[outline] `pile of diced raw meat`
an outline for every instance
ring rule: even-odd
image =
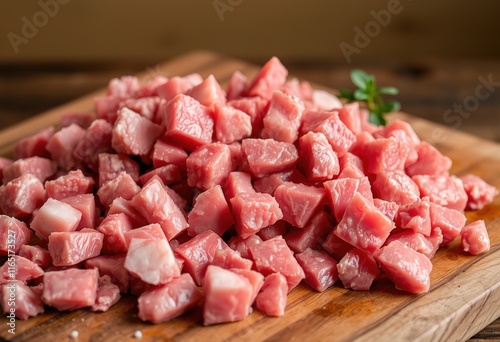
[[[12,288],[15,283],[15,315],[21,319],[39,315],[47,305],[63,311],[88,307],[93,311],[107,311],[124,293],[138,296],[139,319],[156,323],[172,319],[201,304],[204,325],[243,320],[255,308],[270,316],[279,316],[285,313],[288,293],[304,280],[315,291],[324,291],[335,285],[357,290],[368,290],[383,273],[401,290],[420,294],[429,290],[432,259],[437,249],[460,237],[463,249],[474,255],[489,250],[489,240],[484,220],[466,224],[465,209],[480,209],[492,201],[499,192],[474,174],[458,177],[449,174],[451,160],[425,141],[421,141],[408,123],[396,119],[381,129],[367,122],[368,114],[355,103],[343,105],[336,97],[291,77],[277,58],[271,58],[251,81],[238,71],[233,74],[225,91],[213,76],[157,77],[143,83],[131,76],[110,80],[107,95],[95,99],[95,114],[66,114],[59,130],[51,126],[15,144],[14,159],[0,158],[0,254],[8,257],[1,269],[1,304],[5,312],[11,312]]]

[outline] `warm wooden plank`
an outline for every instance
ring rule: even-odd
[[[79,330],[81,340],[98,341],[122,341],[132,336],[135,330],[141,330],[147,340],[170,340],[195,341],[209,337],[210,341],[225,341],[235,339],[243,341],[267,340],[271,341],[297,339],[302,340],[325,340],[348,341],[355,340],[434,341],[466,340],[500,315],[500,197],[491,205],[480,211],[468,214],[469,220],[481,218],[487,220],[492,246],[491,252],[474,258],[461,252],[457,243],[439,251],[433,261],[432,283],[430,293],[417,296],[397,291],[388,281],[380,280],[369,292],[355,292],[343,289],[339,285],[323,293],[315,293],[302,284],[291,292],[285,316],[281,318],[267,318],[257,311],[242,322],[204,327],[199,316],[200,308],[194,309],[189,315],[163,324],[153,325],[141,322],[136,315],[135,298],[128,296],[106,313],[96,314],[83,310],[68,313],[50,312],[27,321],[17,321],[17,335],[11,336],[4,328],[0,332],[0,337],[14,341],[44,341],[56,339],[66,339],[71,330]],[[421,137],[431,140],[439,136],[438,148],[451,157],[454,163],[453,172],[459,174],[470,172],[478,174],[494,185],[500,188],[500,145],[404,114],[400,113],[395,115],[411,122]],[[205,76],[211,73],[226,82],[232,70],[239,69],[251,76],[257,68],[242,62],[228,59],[206,52],[179,57],[145,73],[140,77],[151,77],[153,73],[184,74],[197,71]],[[0,133],[0,148],[2,153],[7,153],[14,142],[44,126],[57,123],[60,116],[67,111],[86,111],[92,108],[93,97],[103,92],[98,92],[47,112],[20,125]],[[5,327],[5,318],[1,318],[0,323]]]

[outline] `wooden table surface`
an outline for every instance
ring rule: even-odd
[[[490,75],[493,80],[500,79],[500,67],[493,63],[471,64],[441,64],[436,61],[419,64],[406,65],[379,66],[372,64],[351,66],[327,65],[320,66],[307,64],[288,66],[292,74],[333,88],[352,87],[348,79],[348,71],[354,67],[362,67],[369,72],[375,74],[382,85],[394,85],[400,88],[401,94],[398,98],[407,112],[429,118],[442,124],[446,124],[444,113],[474,94],[481,81],[481,77],[486,78]],[[0,67],[0,120],[2,128],[23,120],[36,113],[105,85],[110,77],[133,73],[145,68],[152,75],[159,71],[152,65],[148,65],[111,66],[89,67],[82,71],[70,66],[36,67],[18,66],[12,70]],[[494,88],[488,99],[479,101],[478,108],[474,109],[472,116],[461,120],[458,129],[474,133],[493,140],[500,140],[499,123],[500,104],[498,94]],[[472,337],[471,341],[500,340],[500,318]],[[454,71],[458,73],[451,77]]]

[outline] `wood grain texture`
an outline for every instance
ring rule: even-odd
[[[491,251],[479,256],[466,255],[456,242],[438,252],[433,260],[434,268],[431,275],[431,288],[428,294],[414,295],[396,290],[388,280],[382,278],[368,292],[357,292],[344,289],[339,284],[322,293],[317,293],[302,284],[290,293],[285,316],[280,318],[268,318],[256,310],[242,322],[204,327],[200,316],[201,308],[197,307],[185,316],[157,325],[142,322],[137,318],[136,297],[126,297],[106,313],[91,313],[88,309],[62,313],[51,309],[44,314],[26,321],[16,321],[16,335],[9,334],[6,328],[0,329],[0,338],[12,341],[34,341],[67,340],[71,330],[79,330],[79,341],[131,341],[134,331],[141,330],[146,341],[199,341],[203,339],[210,341],[280,341],[293,340],[304,341],[465,341],[500,316],[500,196],[493,203],[480,211],[466,213],[469,220],[482,219],[486,221],[491,241]],[[472,172],[500,189],[500,145],[404,114],[399,113],[392,116],[402,118],[410,122],[423,139],[432,140],[437,131],[441,138],[436,146],[453,160],[452,173],[460,175]],[[171,75],[199,72],[204,76],[212,73],[224,84],[236,68],[251,77],[257,71],[256,67],[240,61],[229,59],[207,52],[197,52],[177,58],[158,67],[155,72]],[[57,123],[60,116],[69,111],[87,111],[92,109],[93,97],[102,92],[97,92],[50,111],[0,133],[0,153],[8,155],[16,141],[46,126]],[[0,326],[5,327],[6,319],[1,317]],[[151,77],[151,72],[142,74],[143,78]]]

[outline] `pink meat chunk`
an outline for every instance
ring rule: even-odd
[[[110,206],[111,204],[116,198],[120,197],[126,200],[132,199],[141,189],[137,184],[130,174],[129,174],[122,170],[115,178],[108,181],[101,186],[97,192],[97,196],[99,197],[99,201],[106,207]]]
[[[493,186],[486,183],[483,179],[478,176],[470,174],[461,177],[468,198],[466,209],[479,210],[483,209],[486,205],[492,202],[493,200],[499,193],[498,189]]]
[[[258,235],[254,234],[246,238],[243,238],[239,236],[235,236],[229,239],[228,246],[232,249],[239,252],[240,255],[244,258],[251,259],[250,247],[263,241]]]
[[[127,251],[129,247],[132,240],[136,239],[155,240],[166,239],[166,238],[159,224],[154,223],[148,225],[130,230],[125,232],[123,236],[125,240]]]
[[[27,174],[31,174],[37,177],[41,182],[45,182],[46,179],[50,177],[55,173],[56,169],[55,164],[49,159],[36,156],[22,159],[19,159],[10,164],[3,169],[3,184],[6,184],[10,181]]]
[[[431,202],[430,207],[430,211],[431,225],[433,230],[439,228],[443,236],[442,246],[447,245],[453,241],[460,233],[464,226],[466,222],[466,218],[463,212],[445,207]]]
[[[461,211],[465,209],[467,203],[468,197],[461,180],[455,176],[443,176],[421,175],[417,175],[412,178],[419,188],[421,197],[428,196],[430,197],[431,202],[453,209]]]
[[[96,120],[96,114],[93,112],[71,112],[64,114],[61,118],[60,123],[61,127],[66,127],[71,125],[72,124],[76,124],[81,127],[85,129],[86,129],[91,125],[94,120]]]
[[[53,307],[60,311],[73,310],[85,307],[89,307],[95,304],[97,292],[99,275],[97,269],[79,269],[71,268],[66,270],[46,272],[43,278],[43,289],[42,300],[45,304]]]
[[[302,184],[297,184],[290,182],[286,182],[277,187],[274,193],[274,196],[283,214],[283,219],[298,228],[304,228],[310,220],[311,218],[321,207],[325,193],[324,189]]]
[[[251,177],[249,173],[238,171],[232,171],[229,175],[223,187],[223,191],[226,199],[229,200],[235,196],[240,193],[251,193],[255,192],[251,181]]]
[[[303,252],[308,248],[314,249],[322,244],[325,240],[328,234],[333,228],[332,218],[325,211],[321,210],[315,215],[311,219],[308,225],[307,225],[302,229],[293,229],[287,234],[284,237],[291,250],[295,252]]]
[[[361,124],[361,118],[359,112],[359,102],[354,102],[352,103],[347,103],[342,107],[337,109],[338,114],[340,119],[354,134],[358,134],[362,131]]]
[[[139,156],[148,155],[152,149],[157,139],[163,134],[163,130],[160,126],[141,116],[137,113],[127,108],[124,108],[119,112],[117,120],[114,125],[112,133],[112,146],[117,152],[126,154]]]
[[[47,193],[47,197],[52,198],[59,200],[69,197],[77,195],[82,194],[92,193],[93,189],[95,183],[93,177],[85,176],[81,170],[75,170],[60,176],[54,180],[46,181],[44,185]]]
[[[283,214],[276,199],[269,194],[257,193],[240,193],[230,200],[236,230],[239,236],[245,238],[256,233],[261,229],[270,225],[283,218]]]
[[[312,101],[314,106],[322,110],[326,110],[331,111],[329,110],[337,109],[342,107],[342,102],[335,96],[329,92],[321,89],[312,90]]]
[[[358,193],[356,193],[349,203],[342,219],[335,230],[335,234],[350,244],[358,248],[367,253],[371,254],[381,247],[391,232],[395,227],[394,223],[384,214],[373,205],[373,203]]]
[[[152,153],[152,162],[154,167],[156,168],[167,165],[172,164],[185,168],[186,164],[186,160],[188,156],[187,152],[179,145],[173,141],[164,138],[156,141]]]
[[[200,102],[189,96],[180,94],[168,102],[165,111],[164,122],[166,129],[166,136],[172,138],[183,146],[186,150],[191,151],[204,144],[211,142],[214,128],[214,122],[210,112],[207,107],[203,106]]]
[[[326,190],[326,196],[333,212],[336,220],[340,221],[344,215],[349,203],[355,194],[359,194],[371,202],[373,202],[373,198],[370,183],[367,177],[361,178],[341,178],[324,182],[323,185]]]
[[[325,252],[320,250],[315,250],[308,248],[304,252],[300,253],[295,256],[299,264],[305,272],[305,282],[311,287],[317,291],[321,292],[332,286],[338,279],[337,261]]]
[[[174,76],[167,81],[159,85],[156,89],[157,94],[159,96],[167,101],[169,101],[179,94],[183,94],[184,93],[193,87],[190,81],[184,77]]]
[[[107,212],[107,216],[115,214],[124,213],[128,218],[130,220],[133,227],[139,227],[144,225],[148,223],[146,219],[142,215],[142,214],[137,211],[131,201],[124,199],[120,197],[115,199],[109,207]]]
[[[116,214],[108,214],[102,221],[99,225],[97,230],[104,235],[102,252],[105,254],[123,253],[128,250],[128,246],[125,240],[124,234],[132,229],[132,223],[129,217],[124,213],[118,213]]]
[[[263,119],[263,129],[261,133],[262,138],[270,138],[280,142],[294,143],[298,137],[298,130],[300,126],[302,114],[305,108],[302,100],[295,96],[286,94],[280,91],[275,91],[272,96],[269,108]]]
[[[82,194],[69,197],[60,200],[62,202],[70,205],[74,208],[80,211],[82,215],[77,230],[80,230],[84,228],[96,228],[96,214],[97,212],[94,195],[90,193],[91,194]]]
[[[197,285],[201,285],[207,269],[208,265],[212,263],[217,250],[229,248],[221,238],[211,230],[207,230],[180,245],[175,251],[184,261],[184,271],[189,273],[193,278]]]
[[[46,192],[40,180],[32,174],[26,174],[12,180],[5,185],[0,186],[0,212],[9,216],[20,218],[30,215],[44,203],[46,198]]]
[[[204,325],[208,325],[220,323],[241,321],[249,315],[251,311],[253,288],[248,279],[241,275],[214,265],[210,265],[207,269],[205,277],[203,281],[203,321]]]
[[[188,185],[194,187],[204,190],[206,190],[216,185],[223,185],[232,170],[232,161],[230,149],[227,145],[220,143],[210,143],[199,147],[190,154],[186,160]]]
[[[112,150],[112,142],[113,126],[105,120],[101,119],[94,120],[87,130],[86,130],[82,140],[77,144],[73,151],[74,157],[92,170],[97,171],[99,162],[98,157],[100,153],[110,153]]]
[[[250,84],[246,93],[248,97],[255,96],[267,99],[271,99],[274,91],[280,89],[285,84],[288,73],[287,69],[285,68],[277,57],[272,57],[259,71]]]
[[[233,225],[233,218],[231,212],[227,203],[220,185],[216,185],[198,195],[192,209],[188,215],[188,224],[189,222],[188,234],[191,236],[197,235],[206,230],[211,230],[220,236]]]
[[[13,160],[12,160],[8,158],[2,157],[0,155],[0,179],[3,179],[3,170],[8,166],[13,163]]]
[[[390,219],[394,221],[399,209],[399,205],[397,203],[383,200],[378,198],[374,198],[373,201],[374,201],[374,205],[381,211]]]
[[[184,273],[180,276],[170,281],[169,283],[148,289],[141,294],[138,300],[139,314],[139,318],[144,321],[149,321],[153,323],[161,323],[182,315],[195,306],[201,301],[202,295],[200,291],[189,274]]]
[[[406,167],[406,172],[409,176],[420,175],[449,175],[449,170],[452,164],[452,161],[449,157],[445,156],[429,143],[423,140],[416,148],[418,158],[415,162],[410,165]]]
[[[75,231],[78,227],[81,220],[82,214],[81,212],[70,205],[54,199],[49,198],[40,208],[36,214],[35,214],[30,226],[35,231],[36,235],[47,241],[52,232],[66,232]]]
[[[299,166],[303,171],[308,180],[313,181],[322,181],[329,180],[340,173],[339,161],[337,155],[334,151],[323,133],[309,132],[299,138],[300,149]]]
[[[397,170],[395,171],[391,171],[378,173],[375,177],[375,179],[372,183],[372,187],[375,194],[381,199],[388,201],[397,203],[399,205],[407,204],[415,202],[420,196],[420,190],[416,183],[402,171]]]
[[[304,272],[293,255],[293,253],[287,245],[284,239],[280,236],[257,244],[250,247],[250,252],[256,267],[259,272],[266,276],[272,273],[278,272],[284,275],[287,280],[289,291],[299,284],[301,280],[305,278]]]
[[[263,228],[257,233],[262,240],[268,240],[277,236],[284,236],[287,232],[290,225],[286,222],[282,220],[278,220],[277,222],[269,226]]]
[[[338,174],[338,178],[362,178],[365,176],[364,169],[363,161],[357,156],[349,152],[345,153],[339,160],[340,168],[340,173]]]
[[[225,249],[221,249],[216,251],[211,265],[215,265],[221,267],[225,269],[245,269],[250,270],[253,265],[253,261],[248,259],[242,258],[239,252],[233,250],[229,248]]]
[[[30,260],[20,256],[16,255],[10,256],[0,268],[0,285],[4,284],[9,283],[14,280],[22,282],[27,282],[33,279],[35,279],[43,275],[44,273],[43,269],[39,266]]]
[[[434,256],[436,250],[434,245],[427,237],[420,233],[412,230],[406,230],[406,229],[398,233],[391,234],[386,241],[385,246],[396,240],[402,243],[408,247],[416,251],[425,255],[430,259]]]
[[[342,239],[335,234],[335,228],[330,231],[327,236],[325,240],[321,245],[324,250],[338,261],[342,259],[347,252],[354,248],[353,246]]]
[[[337,265],[338,275],[344,287],[360,291],[369,290],[374,281],[377,280],[381,273],[377,264],[373,256],[369,255],[362,251],[356,248],[353,248],[344,255]]]
[[[45,268],[51,265],[52,263],[51,257],[49,251],[46,249],[36,245],[32,245],[24,244],[19,250],[19,256],[23,257],[33,262],[42,268]]]
[[[385,139],[377,139],[371,142],[366,143],[363,149],[363,154],[362,158],[364,162],[365,171],[369,173],[377,173],[398,170],[404,170],[405,162],[409,152],[408,146],[404,143],[392,137]]]
[[[260,178],[270,174],[285,171],[290,169],[294,166],[298,159],[298,153],[296,147],[292,144],[284,142],[279,142],[272,139],[246,139],[242,141],[242,147],[245,159],[248,163],[249,169],[254,176]]]
[[[136,98],[140,98],[152,96],[156,96],[158,95],[157,88],[167,83],[168,82],[168,78],[162,75],[157,75],[146,81],[142,83],[135,93]]]
[[[175,259],[174,254],[168,242],[163,239],[156,240],[136,239],[132,239],[126,256],[124,267],[133,275],[139,278],[145,282],[154,285],[165,284],[169,282],[180,275],[180,271]]]
[[[120,97],[114,96],[99,96],[94,98],[94,105],[96,113],[98,119],[104,119],[112,124],[116,121],[117,115],[117,111],[122,100]]]
[[[252,128],[251,117],[246,113],[233,107],[225,105],[216,105],[214,108],[214,118],[215,124],[214,131],[216,140],[225,144],[229,144],[251,136],[252,132]]]
[[[248,81],[246,76],[239,71],[238,70],[234,72],[233,73],[228,83],[228,84],[226,92],[227,93],[226,97],[228,101],[238,98],[245,92],[248,87]]]
[[[99,256],[102,248],[104,235],[96,230],[90,229],[83,229],[82,231],[72,232],[52,232],[48,238],[48,249],[51,256],[53,265],[58,266],[71,266],[96,256]]]
[[[31,230],[27,226],[25,223],[13,217],[5,215],[0,215],[0,255],[5,256],[11,254],[17,254],[23,246],[29,243],[33,234]]]
[[[120,298],[120,290],[118,286],[112,283],[110,278],[107,274],[99,278],[97,291],[96,294],[96,302],[91,306],[91,310],[95,312],[95,311],[106,312],[110,307],[118,302]]]
[[[287,302],[288,286],[286,277],[280,273],[272,273],[266,277],[260,293],[257,295],[256,302],[257,308],[269,316],[282,316],[284,315]]]
[[[124,266],[126,255],[124,254],[117,254],[113,255],[102,255],[89,259],[85,261],[85,269],[92,269],[97,268],[100,275],[102,276],[106,275],[110,277],[111,282],[117,285],[122,293],[127,293],[129,289],[130,280],[130,276],[128,272]]]
[[[381,132],[383,137],[389,137],[391,132],[396,130],[404,132],[408,138],[408,142],[415,147],[419,145],[421,141],[417,134],[414,130],[410,123],[399,119],[395,119],[384,127]]]
[[[145,184],[152,178],[156,176],[160,179],[163,184],[168,185],[178,182],[183,181],[186,177],[185,171],[178,166],[173,164],[169,164],[155,168],[143,174],[139,178],[140,184]]]
[[[121,172],[126,171],[137,183],[139,180],[139,165],[133,160],[126,155],[120,154],[114,154],[102,153],[98,155],[99,165],[99,177],[98,186],[100,187],[108,181],[116,178]]]
[[[340,157],[344,155],[351,147],[355,143],[356,137],[347,127],[340,119],[337,113],[333,113],[335,114],[331,115],[311,130],[314,132],[319,132],[324,134],[333,149],[338,155]]]
[[[395,285],[397,289],[414,293],[423,293],[428,292],[430,285],[430,274],[432,270],[432,263],[426,256],[408,247],[402,243],[396,240],[379,250],[374,256],[382,269],[387,276]]]
[[[165,100],[157,96],[147,96],[141,98],[135,99],[131,98],[127,99],[120,103],[119,110],[123,108],[128,108],[133,111],[139,114],[143,117],[157,124],[162,123],[157,116],[158,109],[161,102]]]
[[[46,149],[46,146],[49,140],[55,132],[55,126],[49,126],[28,137],[22,139],[15,143],[13,150],[14,157],[16,160],[19,159],[27,158],[36,156],[40,157],[49,158],[50,155]]]
[[[307,108],[304,112],[302,118],[302,123],[298,133],[302,136],[313,130],[327,119],[331,117],[337,115],[331,111],[315,110]]]
[[[490,240],[484,220],[479,220],[471,223],[465,226],[462,230],[460,235],[461,237],[461,245],[463,250],[473,255],[477,255],[486,252],[490,250]]]
[[[397,214],[396,221],[399,227],[406,229],[411,229],[417,233],[421,233],[425,236],[430,236],[432,228],[431,226],[430,209],[430,202],[428,197],[423,197],[422,199],[418,199],[413,203],[400,206]]]
[[[76,124],[71,124],[70,126],[64,127],[53,135],[49,140],[46,146],[47,151],[50,153],[52,160],[56,162],[62,168],[69,170],[78,165],[78,159],[73,154],[74,150],[77,146],[85,137],[85,130]]]
[[[293,175],[293,171],[288,171],[286,172],[276,173],[257,179],[253,182],[253,186],[256,192],[265,193],[272,195],[274,195],[275,190],[282,184],[287,181],[291,181]]]
[[[140,87],[140,82],[138,78],[134,76],[123,76],[119,78],[115,78],[111,79],[108,83],[107,90],[107,95],[112,96],[116,96],[121,98],[125,98],[133,96],[137,91]]]
[[[131,204],[147,219],[149,223],[159,223],[169,241],[170,240],[178,235],[188,228],[188,224],[183,214],[166,191],[160,181],[154,179],[143,187],[131,200]]]
[[[209,75],[203,82],[193,87],[184,94],[192,97],[205,106],[210,107],[217,104],[220,105],[224,105],[226,102],[226,94],[216,79],[213,75]]]
[[[240,275],[246,278],[250,283],[253,289],[253,294],[252,294],[250,302],[253,304],[264,283],[265,278],[262,274],[256,271],[252,270],[237,268],[232,268],[231,271]],[[287,287],[288,289],[288,284]]]
[[[242,111],[250,116],[252,127],[252,137],[259,137],[262,130],[263,122],[263,118],[266,113],[269,106],[269,100],[264,99],[259,97],[250,97],[248,98],[242,98],[230,101],[227,105]]]
[[[17,282],[0,287],[0,303],[4,312],[9,319],[14,316],[22,320],[25,320],[31,317],[34,317],[44,312],[44,304],[41,299],[41,292],[39,288],[30,287],[21,283]]]

